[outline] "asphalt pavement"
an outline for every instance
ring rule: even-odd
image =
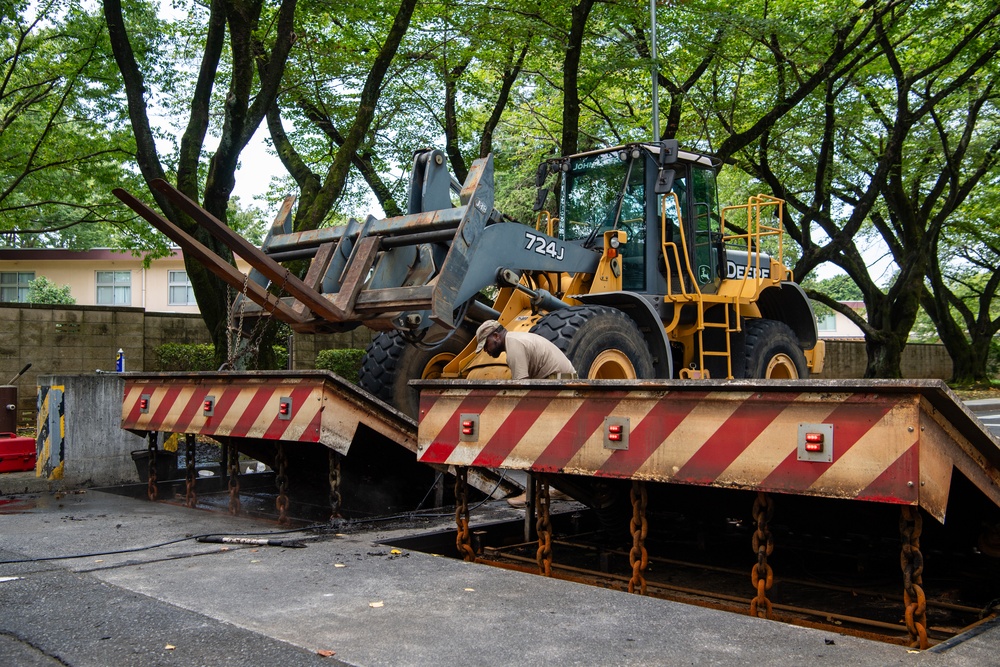
[[[266,536],[270,539],[303,539],[306,548],[209,544],[191,540],[192,535],[266,533],[277,530],[275,522],[92,491],[5,496],[0,506],[0,665],[24,666],[277,665],[486,665],[509,664],[582,665],[919,665],[978,666],[998,663],[1000,632],[992,623],[924,653],[883,643],[474,564],[389,546],[403,537],[452,526],[447,516],[416,523],[342,534],[329,530]],[[477,511],[477,520],[520,516],[501,501]]]
[[[965,404],[989,429],[994,435],[1000,436],[1000,400],[996,399],[982,399],[978,400],[965,401]]]

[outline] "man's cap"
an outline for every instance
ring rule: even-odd
[[[476,352],[478,353],[482,351],[485,345],[487,337],[503,327],[497,320],[487,320],[480,325],[476,332],[477,344]]]

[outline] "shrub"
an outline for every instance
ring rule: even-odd
[[[364,351],[359,349],[331,349],[320,351],[317,355],[315,365],[317,369],[328,370],[355,384],[359,383],[360,372]]]
[[[26,302],[34,304],[51,304],[72,305],[76,303],[75,299],[71,294],[71,289],[69,285],[58,286],[50,281],[44,276],[39,276],[28,283],[28,292]]]
[[[155,348],[156,366],[158,371],[209,371],[216,370],[214,347],[210,344],[196,344],[166,343]]]

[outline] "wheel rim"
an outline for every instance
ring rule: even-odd
[[[798,371],[794,362],[788,355],[782,354],[776,354],[769,362],[764,377],[767,379],[799,379]]]
[[[431,358],[425,366],[421,379],[439,379],[445,366],[453,360],[456,355],[452,353],[441,353]]]
[[[619,350],[605,350],[598,355],[591,364],[587,377],[591,379],[636,379],[637,375],[634,367],[628,356]]]

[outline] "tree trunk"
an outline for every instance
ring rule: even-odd
[[[263,0],[212,0],[203,57],[190,105],[191,111],[181,142],[177,174],[178,189],[194,201],[199,201],[199,168],[208,126],[211,95],[216,82],[227,28],[232,58],[232,76],[229,82],[220,146],[211,157],[204,189],[203,207],[222,222],[226,222],[229,199],[235,183],[234,177],[239,157],[274,100],[294,38],[293,23],[296,0],[282,0],[275,25],[275,41],[268,53],[257,34]],[[121,0],[107,0],[103,6],[115,59],[125,84],[131,124],[137,140],[137,160],[144,178],[149,182],[164,175],[148,118],[145,81],[134,55],[123,18]],[[209,331],[219,363],[228,359],[227,332],[229,321],[227,286],[199,263],[185,255],[185,266],[203,319]],[[154,198],[166,217],[231,263],[233,259],[230,251],[174,208],[157,190],[151,189]],[[273,358],[269,339],[261,343],[264,365]]]
[[[580,96],[579,93],[579,71],[585,34],[585,25],[596,0],[582,0],[571,9],[571,23],[568,35],[563,67],[563,92],[564,98],[562,124],[562,144],[561,149],[564,156],[578,152],[579,144]]]

